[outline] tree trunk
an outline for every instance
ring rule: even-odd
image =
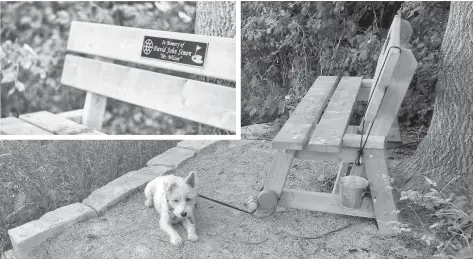
[[[236,32],[236,5],[235,1],[198,1],[197,3],[195,27],[195,33],[200,35],[215,36],[231,38],[235,38]],[[198,127],[198,135],[212,135],[235,134],[235,133],[200,124]],[[210,82],[220,82],[220,80],[206,80]]]
[[[468,187],[472,194],[473,158],[472,148],[473,140],[472,102],[473,90],[473,64],[472,33],[473,29],[472,2],[451,2],[449,18],[441,49],[441,60],[437,85],[435,90],[436,96],[432,120],[428,133],[418,147],[413,156],[404,161],[402,168],[405,184],[404,189],[418,189],[424,181],[423,175],[432,179],[440,185],[445,185],[456,177],[459,177],[449,185],[453,187]]]

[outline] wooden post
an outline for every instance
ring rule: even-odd
[[[363,157],[367,176],[370,186],[371,194],[374,205],[375,214],[380,234],[385,235],[391,235],[396,233],[394,229],[389,226],[392,223],[398,222],[398,212],[396,208],[392,191],[393,191],[393,187],[391,187],[391,180],[389,175],[385,157],[384,150],[376,149],[365,149]]]
[[[101,130],[106,107],[107,97],[92,93],[93,92],[87,92],[83,111],[82,124],[94,129]]]
[[[257,217],[265,217],[271,215],[275,211],[277,207],[278,199],[281,195],[290,169],[295,155],[295,150],[277,150],[273,158],[272,166],[267,176],[264,187],[263,191],[259,193],[258,198],[258,207],[254,214]]]

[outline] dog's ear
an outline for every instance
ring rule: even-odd
[[[194,188],[196,184],[195,177],[196,172],[195,171],[191,171],[187,177],[185,179],[185,183],[187,183],[190,187]]]
[[[176,186],[176,182],[173,182],[167,186],[166,189],[169,194]]]

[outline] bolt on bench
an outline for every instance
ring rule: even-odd
[[[226,130],[236,132],[236,93],[235,88],[130,67],[111,63],[107,59],[115,60],[191,74],[235,82],[236,78],[236,43],[235,39],[118,26],[72,21],[66,50],[81,55],[71,54],[66,55],[61,81],[62,84],[87,91],[83,109],[56,114],[44,111],[21,115],[18,119],[14,117],[0,119],[0,134],[14,135],[47,134],[105,134],[100,131],[104,118],[106,102],[108,97]],[[96,57],[87,59],[83,54]]]
[[[398,221],[398,212],[395,205],[385,157],[385,144],[391,131],[392,125],[396,125],[397,112],[403,100],[418,63],[410,50],[406,48],[413,31],[409,23],[396,16],[393,21],[388,35],[378,60],[374,78],[322,76],[318,77],[286,123],[272,142],[272,147],[277,149],[262,192],[257,195],[258,206],[254,214],[258,217],[264,217],[273,214],[277,206],[326,212],[370,218],[376,218],[380,234],[394,234],[390,224]],[[294,158],[322,161],[341,161],[340,166],[332,193],[311,192],[302,190],[283,189]],[[347,174],[352,163],[350,174],[367,178],[370,188],[371,198],[363,198],[361,209],[351,209],[341,206],[339,179]],[[352,126],[348,125],[356,101],[368,101],[369,103],[361,125]],[[362,161],[358,166],[355,160]],[[363,142],[361,154],[361,138]]]

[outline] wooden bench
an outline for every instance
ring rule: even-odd
[[[71,25],[67,47],[68,51],[74,53],[66,55],[62,73],[61,84],[87,91],[83,109],[58,114],[54,114],[44,111],[22,115],[18,118],[5,118],[0,121],[0,133],[20,135],[27,134],[101,134],[107,97],[155,110],[229,131],[236,132],[236,92],[235,88],[189,79],[195,75],[235,82],[236,78],[236,39],[125,27],[73,21]],[[111,60],[126,62],[173,71],[177,74],[190,75],[186,77],[175,76],[111,63]]]
[[[406,46],[413,32],[409,23],[396,16],[393,21],[388,35],[378,60],[374,78],[319,76],[273,141],[272,147],[277,149],[263,191],[258,194],[258,205],[254,215],[261,217],[269,216],[276,210],[277,206],[349,215],[376,219],[381,234],[391,234],[395,232],[390,224],[398,221],[398,214],[393,198],[392,189],[385,156],[385,146],[388,136],[398,138],[399,134],[392,129],[396,124],[397,113],[416,69],[417,63],[413,54]],[[311,192],[302,190],[283,189],[294,158],[322,161],[341,161],[332,193]],[[347,175],[351,164],[352,168],[350,174],[368,178],[371,198],[364,198],[361,209],[342,208],[338,182],[340,177]],[[348,125],[356,101],[368,101],[369,103],[361,125]],[[361,138],[366,143],[363,149],[360,166],[356,164],[361,146]]]

